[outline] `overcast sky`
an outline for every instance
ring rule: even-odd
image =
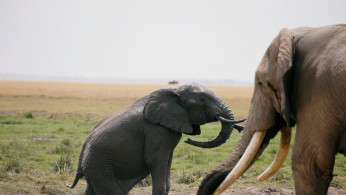
[[[252,81],[255,70],[269,44],[283,27],[292,28],[302,26],[310,26],[314,27],[339,23],[346,23],[346,0],[266,0],[250,1],[212,0],[208,1],[198,0],[194,1],[186,0],[159,0],[155,1],[149,0],[80,1],[66,0],[0,0],[0,75],[10,74],[19,75],[35,75],[51,77],[84,77],[88,78],[177,79],[207,79],[211,80],[228,79],[246,81]]]

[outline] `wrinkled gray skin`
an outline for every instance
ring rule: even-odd
[[[299,28],[291,30],[283,29],[270,45],[256,71],[254,92],[248,117],[241,139],[228,158],[206,176],[199,188],[198,194],[212,194],[236,164],[247,147],[255,131],[266,131],[266,135],[252,163],[259,157],[270,141],[280,129],[293,127],[296,123],[296,135],[292,158],[292,167],[296,194],[326,194],[333,176],[332,174],[336,153],[346,154],[346,76],[346,25],[334,25],[316,28]]]
[[[160,89],[138,100],[128,107],[121,111],[105,118],[96,125],[87,138],[80,155],[75,181],[72,186],[67,186],[72,188],[76,185],[80,177],[86,176],[87,184],[86,194],[127,194],[133,186],[144,178],[150,173],[152,177],[154,195],[168,194],[170,186],[169,180],[173,151],[181,138],[182,133],[193,135],[201,134],[199,125],[215,121],[215,116],[221,116],[227,119],[234,119],[231,110],[210,90],[197,84],[191,84],[175,87]],[[210,142],[196,142],[195,145],[200,146],[215,147],[223,143],[228,139],[233,127],[232,123],[222,123],[222,127],[219,137]]]

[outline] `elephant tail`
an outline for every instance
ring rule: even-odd
[[[77,171],[74,181],[72,185],[68,185],[68,184],[66,181],[65,184],[68,188],[73,189],[77,184],[80,178],[82,178],[84,175],[82,169],[82,161],[84,152],[85,144],[84,144],[81,152],[79,158],[78,162]]]
[[[84,176],[84,174],[82,173],[78,173],[78,171],[75,177],[75,179],[72,185],[68,185],[68,184],[66,181],[65,184],[68,188],[73,189],[77,184],[80,178]]]

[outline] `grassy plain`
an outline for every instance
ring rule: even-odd
[[[85,181],[81,180],[75,189],[71,190],[65,187],[64,180],[69,183],[73,181],[79,153],[87,135],[95,124],[101,119],[108,114],[116,112],[130,104],[137,99],[158,88],[167,87],[167,85],[147,85],[82,83],[0,81],[0,194],[82,194],[86,185]],[[172,185],[170,194],[185,194],[196,192],[205,172],[213,168],[225,159],[232,150],[241,136],[238,132],[234,131],[230,139],[220,147],[212,149],[201,149],[183,143],[189,136],[184,135],[181,141],[175,150],[171,174]],[[246,187],[261,188],[272,187],[293,189],[290,156],[278,173],[267,181],[259,183],[255,181],[257,176],[268,167],[275,155],[278,144],[278,136],[271,143],[260,158],[235,184],[232,188],[242,188]],[[253,87],[209,86],[231,108],[237,119],[246,117],[252,94]],[[335,176],[331,185],[337,188],[346,188],[346,158],[338,154],[334,171]],[[219,133],[220,123],[213,123],[202,126],[202,135],[193,138],[200,140],[207,140],[213,138]],[[151,187],[143,187],[137,186],[131,194],[151,194]],[[141,185],[150,184],[150,178]]]

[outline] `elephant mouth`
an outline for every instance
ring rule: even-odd
[[[191,133],[187,133],[185,134],[192,135],[200,135],[201,133],[200,125],[194,124],[192,124],[192,126],[193,132]]]

